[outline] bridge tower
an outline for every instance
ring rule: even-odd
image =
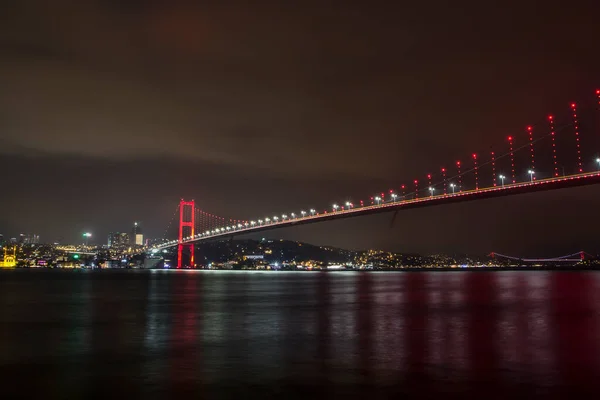
[[[184,248],[189,249],[189,263],[190,267],[194,267],[194,246],[193,242],[183,244],[184,237],[195,236],[195,204],[194,200],[188,201],[181,199],[179,206],[179,211],[180,215],[179,222],[179,233],[178,237],[179,241],[178,248],[177,269],[182,268],[183,264],[182,257]]]

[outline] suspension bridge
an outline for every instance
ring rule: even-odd
[[[273,214],[252,219],[222,217],[197,208],[194,200],[181,200],[174,216],[178,215],[178,232],[177,239],[165,241],[148,249],[151,253],[177,246],[177,267],[194,266],[194,244],[202,241],[226,239],[238,235],[345,218],[445,204],[542,191],[561,189],[600,183],[600,90],[596,90],[594,98],[584,102],[581,107],[576,103],[571,103],[560,113],[547,116],[544,121],[523,128],[507,136],[501,141],[495,141],[486,152],[475,152],[460,160],[446,161],[445,165],[408,182],[399,184],[394,188],[356,201],[347,198],[324,208],[309,207],[291,212]],[[561,262],[573,259],[558,257],[555,262]],[[532,259],[527,262],[545,261]]]
[[[557,257],[549,258],[525,258],[506,255],[495,252],[489,253],[491,254],[487,255],[493,259],[506,261],[511,262],[516,262],[520,264],[556,264],[556,263],[560,264],[567,263],[571,264],[580,262],[585,260],[587,256],[589,258],[594,258],[594,256],[584,251],[580,251],[575,253],[567,255]]]

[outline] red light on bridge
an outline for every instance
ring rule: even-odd
[[[553,116],[551,115],[549,115],[548,118],[549,120],[553,120]]]
[[[446,170],[443,166],[441,169],[443,181],[443,194],[446,195],[447,193],[446,175]]]
[[[458,182],[458,191],[461,192],[462,192],[462,180],[461,167],[461,163],[462,162],[458,161],[456,163],[457,168]]]
[[[531,165],[531,170],[535,171],[535,158],[534,145],[532,127],[530,126],[527,128],[528,132],[530,145]],[[536,177],[532,175],[532,179],[535,181]]]
[[[571,105],[572,108],[575,108],[576,106],[575,102],[574,104],[573,102]]]
[[[577,111],[575,103],[571,103],[572,110],[572,114],[574,130],[576,141],[576,149],[578,168],[580,173],[584,172],[583,171],[582,165],[581,152],[579,134],[579,124],[577,116]]]
[[[479,189],[478,170],[477,154],[472,154],[472,155],[474,163],[474,167],[475,183],[475,189],[477,190]]]
[[[495,188],[497,184],[496,182],[497,178],[496,177],[496,167],[495,162],[496,164],[495,152],[493,151],[491,151],[491,157],[492,173],[493,181],[493,185]]]
[[[513,184],[516,183],[516,176],[515,167],[514,154],[513,141],[513,137],[509,135],[508,139],[509,143],[509,151],[511,164],[512,182]]]

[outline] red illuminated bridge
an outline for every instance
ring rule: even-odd
[[[178,209],[179,221],[179,232],[177,240],[170,240],[150,248],[151,253],[174,246],[178,246],[178,267],[194,264],[194,242],[228,238],[237,235],[344,218],[444,204],[595,184],[600,182],[600,89],[593,100],[580,107],[575,103],[569,103],[568,113],[548,116],[543,122],[526,127],[512,134],[486,152],[472,153],[464,160],[456,160],[435,169],[437,173],[426,173],[409,183],[399,184],[396,188],[356,201],[349,199],[318,209],[311,207],[286,213],[276,213],[251,220],[224,218],[197,208],[194,201],[181,201]]]

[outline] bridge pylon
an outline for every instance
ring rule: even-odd
[[[181,199],[179,206],[179,212],[180,216],[179,221],[179,231],[178,240],[179,240],[177,256],[177,268],[179,269],[183,267],[183,249],[189,249],[189,266],[194,268],[194,246],[193,242],[183,244],[184,238],[196,235],[195,234],[195,204],[194,200],[188,201]]]

